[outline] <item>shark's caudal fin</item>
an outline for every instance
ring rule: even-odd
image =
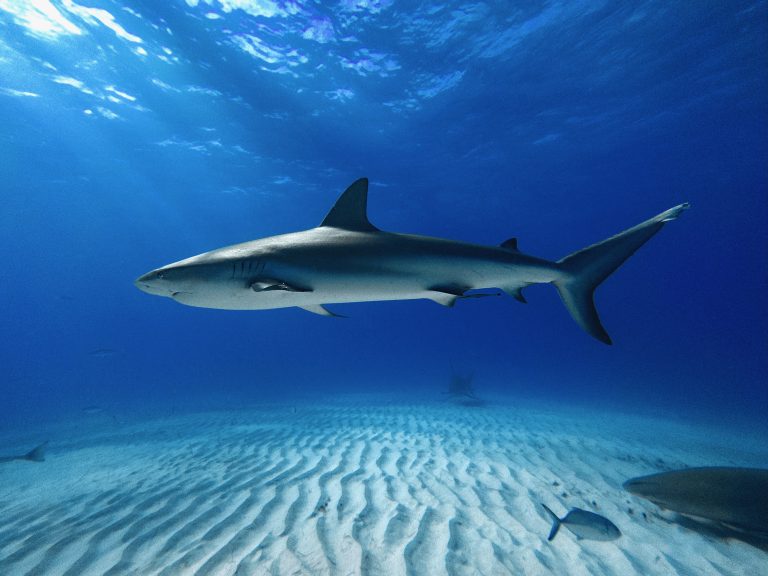
[[[597,339],[607,344],[611,344],[611,340],[601,323],[593,299],[593,294],[598,285],[613,272],[649,239],[660,230],[667,221],[674,220],[685,210],[689,208],[690,204],[686,203],[670,209],[636,226],[603,241],[583,249],[568,256],[558,262],[567,273],[566,278],[554,282],[566,307],[576,322],[588,333]]]
[[[558,532],[561,525],[561,521],[556,514],[549,509],[545,504],[541,504],[546,511],[552,519],[553,524],[548,537],[547,541],[552,541]]]

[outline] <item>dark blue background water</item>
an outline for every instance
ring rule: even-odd
[[[83,405],[143,406],[221,405],[350,391],[396,391],[441,396],[454,366],[474,372],[478,393],[597,403],[759,424],[768,412],[768,241],[768,145],[768,10],[765,2],[523,2],[335,2],[230,2],[59,2],[0,1],[0,242],[2,246],[0,418],[9,423],[77,412]],[[317,225],[345,186],[362,175],[371,178],[369,217],[379,228],[492,244],[517,235],[522,251],[555,260],[686,200],[694,207],[663,230],[597,291],[598,310],[616,345],[605,347],[575,326],[551,286],[530,287],[526,307],[509,298],[469,300],[447,310],[429,301],[369,303],[331,307],[350,318],[336,321],[296,309],[232,312],[191,308],[138,292],[132,280],[152,268],[223,245]]]

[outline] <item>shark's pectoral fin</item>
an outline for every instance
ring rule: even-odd
[[[251,281],[250,288],[256,292],[278,291],[299,292],[312,292],[312,288],[306,288],[288,284],[286,282],[274,279],[265,278],[262,278]]]
[[[309,305],[305,306],[301,306],[299,307],[305,310],[316,314],[325,316],[334,317],[344,318],[345,316],[335,313],[327,309],[322,305]]]

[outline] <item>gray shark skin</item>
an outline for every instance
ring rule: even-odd
[[[4,456],[0,457],[0,463],[5,463],[18,460],[24,461],[43,462],[45,459],[45,452],[48,442],[46,441],[36,447],[26,454],[14,456]]]
[[[565,526],[567,528],[580,539],[585,539],[601,541],[610,541],[619,538],[622,534],[616,525],[606,518],[595,513],[578,508],[574,508],[569,511],[565,517],[561,519],[545,505],[543,503],[542,506],[551,518],[553,523],[550,533],[548,537],[548,541],[552,541],[557,534],[561,526]]]
[[[600,321],[593,302],[593,292],[598,285],[669,221],[678,217],[690,205],[681,204],[615,236],[554,262],[524,254],[518,250],[516,239],[511,239],[498,246],[486,246],[430,237],[381,231],[370,223],[367,216],[368,179],[361,178],[348,187],[319,226],[309,230],[260,239],[207,252],[148,272],[135,281],[136,287],[150,294],[164,296],[189,306],[236,310],[251,310],[296,307],[327,316],[336,316],[323,305],[334,303],[420,299],[428,299],[449,307],[459,299],[481,296],[469,290],[499,288],[524,303],[523,288],[536,283],[553,283],[572,317],[585,331],[606,344],[612,343]]]
[[[768,469],[728,467],[701,467],[660,473],[631,479],[624,483],[624,488],[632,494],[649,500],[658,506],[686,516],[708,520],[755,536],[768,537]]]

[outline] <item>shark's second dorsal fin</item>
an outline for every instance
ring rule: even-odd
[[[378,230],[369,221],[367,217],[367,202],[368,178],[360,178],[350,185],[339,198],[333,207],[319,226],[325,226],[357,231],[374,231]]]
[[[518,241],[516,237],[513,237],[503,242],[500,246],[505,249],[512,251],[519,251],[518,246]]]

